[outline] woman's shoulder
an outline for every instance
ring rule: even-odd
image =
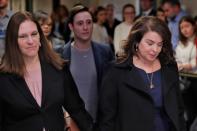
[[[118,76],[122,74],[122,72],[128,71],[126,70],[128,69],[126,64],[125,66],[125,63],[119,63],[115,60],[111,61],[109,64],[109,68],[108,72],[110,72],[110,74],[114,76]]]
[[[178,70],[177,63],[175,62],[171,62],[169,63],[162,67],[162,68],[166,67],[168,69],[172,71],[178,72]]]
[[[116,26],[115,29],[115,30],[119,30],[125,26],[124,22],[122,22]]]
[[[14,77],[12,78],[16,77],[14,78],[18,78],[21,77],[17,75],[12,73],[8,73],[6,72],[0,71],[0,83],[3,82],[7,81],[8,79]]]

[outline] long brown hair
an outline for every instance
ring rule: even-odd
[[[167,64],[171,62],[174,63],[175,61],[173,54],[173,51],[171,41],[171,34],[169,29],[168,28],[166,23],[155,17],[151,16],[145,16],[147,17],[142,17],[135,21],[133,26],[128,37],[126,42],[124,44],[123,49],[123,53],[120,53],[120,55],[118,55],[117,62],[120,63],[121,63],[129,59],[134,55],[137,55],[137,50],[138,45],[146,32],[152,31],[156,32],[162,37],[163,41],[163,46],[161,51],[158,57],[161,63],[163,64]]]
[[[2,72],[16,74],[23,77],[26,71],[25,63],[21,52],[18,45],[18,34],[19,28],[21,24],[22,23],[27,20],[29,20],[35,23],[37,27],[40,38],[41,47],[40,47],[38,52],[39,56],[40,59],[52,64],[55,68],[59,69],[63,69],[62,68],[64,64],[64,60],[50,48],[44,35],[38,23],[33,17],[31,13],[27,12],[16,12],[11,18],[8,24],[7,29],[5,43],[5,54],[3,55],[0,67],[0,71]]]

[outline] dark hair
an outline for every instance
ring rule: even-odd
[[[165,16],[165,12],[162,8],[163,7],[158,7],[156,12],[159,13],[157,12],[161,12],[164,13],[164,14]],[[165,18],[165,22],[168,23],[166,15]],[[158,14],[156,14],[156,15],[157,15]]]
[[[197,15],[195,16],[194,17],[194,21],[197,22]]]
[[[181,42],[185,45],[187,42],[188,38],[187,38],[182,34],[180,26],[182,22],[187,22],[191,24],[193,26],[195,35],[197,35],[196,32],[197,34],[197,28],[194,20],[193,17],[189,16],[183,16],[179,22],[179,38]]]
[[[46,12],[41,10],[37,10],[39,11],[34,12],[33,17],[34,15],[35,20],[37,20],[39,24],[39,20],[40,21],[43,23],[47,21],[49,19],[51,19],[52,23],[52,27],[51,32],[49,35],[49,40],[50,38],[51,37],[54,30],[54,23],[52,17]]]
[[[64,17],[66,16],[66,18],[69,14],[68,8],[64,5],[59,5],[55,10],[56,14],[57,12],[58,17]],[[62,12],[60,11],[63,11],[63,14],[61,14]],[[60,16],[63,15],[65,16]],[[60,19],[61,19],[62,18],[60,18]]]
[[[135,6],[132,4],[125,4],[122,9],[122,20],[125,21],[124,14],[126,8],[133,8],[134,10],[134,14],[135,12]]]
[[[168,3],[173,6],[177,5],[178,6],[180,7],[180,3],[179,0],[163,0],[161,4],[162,5],[166,4],[167,3]]]
[[[108,4],[104,7],[109,8],[110,7],[114,9],[114,5],[111,3]]]
[[[163,11],[162,7],[158,7],[157,10],[157,12],[163,12],[164,14],[164,9]]]
[[[173,51],[171,41],[171,34],[169,29],[166,23],[159,19],[155,17],[151,16],[147,16],[145,17],[141,17],[135,21],[133,26],[128,37],[128,38],[123,47],[123,53],[122,53],[118,56],[117,61],[120,63],[125,61],[131,58],[132,56],[137,55],[137,50],[136,52],[137,46],[137,44],[139,44],[144,35],[148,32],[151,31],[157,32],[161,37],[163,40],[163,46],[161,51],[158,57],[162,65],[163,64],[167,64],[171,62],[174,63],[175,61],[173,54]]]
[[[82,5],[78,5],[74,6],[70,11],[70,14],[68,19],[68,23],[69,23],[73,24],[74,18],[78,13],[85,12],[89,12],[91,16],[92,18],[92,15],[89,11],[88,8]]]
[[[49,46],[40,26],[37,21],[33,18],[32,14],[28,12],[16,12],[11,18],[8,24],[7,29],[5,41],[5,54],[3,55],[0,67],[0,70],[3,72],[11,73],[16,74],[23,77],[26,71],[25,63],[21,52],[18,45],[18,36],[19,28],[22,23],[27,20],[31,21],[35,23],[38,30],[38,31],[40,38],[41,47],[40,47],[38,52],[39,56],[40,59],[52,64],[55,68],[60,69],[62,69],[63,63],[64,65],[64,60],[59,57],[59,55],[54,52]]]
[[[49,18],[49,14],[48,13],[41,10],[39,10],[35,12],[34,13],[33,15],[36,20],[38,21],[42,20],[40,21],[45,21]]]
[[[98,6],[96,10],[94,15],[95,17],[96,23],[98,20],[97,16],[99,12],[103,11],[107,11],[106,10],[103,6]]]

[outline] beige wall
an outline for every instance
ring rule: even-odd
[[[42,10],[46,12],[51,13],[52,11],[52,0],[33,0],[33,10],[35,10],[33,11]]]
[[[7,7],[11,8],[14,12],[20,11],[24,11],[25,9],[25,0],[10,0],[9,6]]]
[[[185,8],[192,16],[196,16],[197,14],[197,7],[196,9],[197,5],[197,0],[182,0],[183,4],[184,4],[183,8]]]

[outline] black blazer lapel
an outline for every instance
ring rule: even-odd
[[[52,71],[48,69],[49,67],[49,66],[46,62],[42,61],[39,63],[41,63],[41,67],[42,77],[42,96],[41,103],[41,107],[46,106],[46,102],[47,96],[48,92],[47,94],[49,88],[48,87],[48,83],[49,83],[51,82],[46,80],[50,80],[50,77],[54,74],[49,73]]]
[[[130,72],[126,71],[124,77],[125,75],[124,83],[128,85],[128,87],[135,89],[142,92],[146,94],[149,94],[147,86],[136,69],[134,67],[130,67],[133,68],[129,71]]]
[[[9,79],[11,79],[11,83],[12,81],[13,83],[20,91],[29,102],[34,106],[38,107],[38,105],[36,101],[30,91],[24,79],[24,78],[14,75]]]
[[[55,83],[59,81],[55,81],[56,79],[54,81],[54,78],[57,78],[57,80],[61,79],[61,77],[59,73],[57,73],[58,70],[53,67],[53,65],[44,61],[41,60],[40,62],[41,64],[42,80],[42,97],[41,106],[42,108],[47,106],[49,97],[51,97],[51,93],[53,93],[52,90],[51,90]],[[63,79],[63,76],[62,77]]]
[[[176,80],[177,75],[176,77],[176,72],[168,67],[163,67],[165,68],[162,68],[161,78],[162,82],[163,93],[165,97],[166,95],[170,89],[171,88],[173,88],[173,86],[172,86],[175,81],[176,83],[177,78]]]

